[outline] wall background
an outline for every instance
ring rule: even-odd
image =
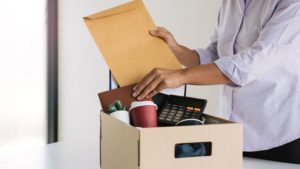
[[[84,139],[98,147],[99,127],[99,118],[100,104],[96,94],[108,89],[108,68],[105,63],[92,38],[84,24],[82,17],[130,1],[128,0],[61,0],[59,3],[59,141],[67,141],[80,142]],[[176,0],[144,0],[146,6],[157,25],[167,27],[173,34],[179,43],[183,44],[191,48],[206,47],[210,36],[217,20],[217,16],[221,1],[219,0],[190,0],[186,1]],[[219,86],[188,86],[188,96],[207,98],[208,104],[205,112],[211,114],[218,115],[220,104],[220,94],[221,90]]]

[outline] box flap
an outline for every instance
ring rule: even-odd
[[[100,142],[101,146],[101,168],[106,169],[139,169],[139,130],[112,117],[102,112],[101,113],[101,138]]]
[[[140,133],[140,157],[141,169],[161,169],[165,168],[180,169],[186,168],[193,169],[205,168],[214,169],[242,169],[242,127],[240,124],[230,123],[228,124],[209,125],[199,126],[166,127],[143,129]],[[212,155],[203,157],[179,158],[175,158],[175,145],[182,143],[191,143],[194,142],[212,142]]]

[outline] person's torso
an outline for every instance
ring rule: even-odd
[[[244,137],[245,141],[244,151],[254,151],[266,149],[281,145],[300,137],[300,131],[297,126],[300,122],[300,59],[300,50],[296,49],[286,54],[281,64],[277,66],[252,82],[242,87],[233,87],[227,86],[224,88],[225,104],[227,106],[226,111],[229,111],[231,119],[244,124]],[[220,11],[218,31],[219,36],[217,48],[219,57],[224,57],[231,56],[246,49],[251,47],[258,38],[264,26],[272,16],[275,9],[280,0],[225,0]]]

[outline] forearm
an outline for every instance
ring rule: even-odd
[[[133,90],[132,96],[137,98],[138,100],[142,100],[146,97],[147,98],[151,98],[159,92],[165,89],[170,88],[177,88],[183,85],[188,84],[206,85],[221,84],[230,84],[232,83],[219,69],[215,64],[208,64],[206,65],[200,65],[187,68],[178,70],[172,70],[156,68],[146,75],[143,80],[136,85]]]
[[[225,76],[215,64],[208,64],[206,65],[200,65],[187,68],[182,70],[183,84],[203,85],[225,84],[230,84],[233,82]]]
[[[198,55],[197,52],[196,52],[181,45],[177,45],[176,47],[171,47],[172,51],[173,51],[177,58],[181,63],[183,65],[186,67],[190,67],[195,66],[200,64],[200,60]]]

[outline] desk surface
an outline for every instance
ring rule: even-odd
[[[91,144],[86,144],[79,146],[63,143],[54,143],[41,148],[33,150],[21,152],[14,154],[5,155],[0,156],[0,168],[3,169],[100,169],[99,164],[99,156],[98,147],[96,148]],[[300,165],[283,163],[248,158],[244,158],[244,169],[299,169]]]

